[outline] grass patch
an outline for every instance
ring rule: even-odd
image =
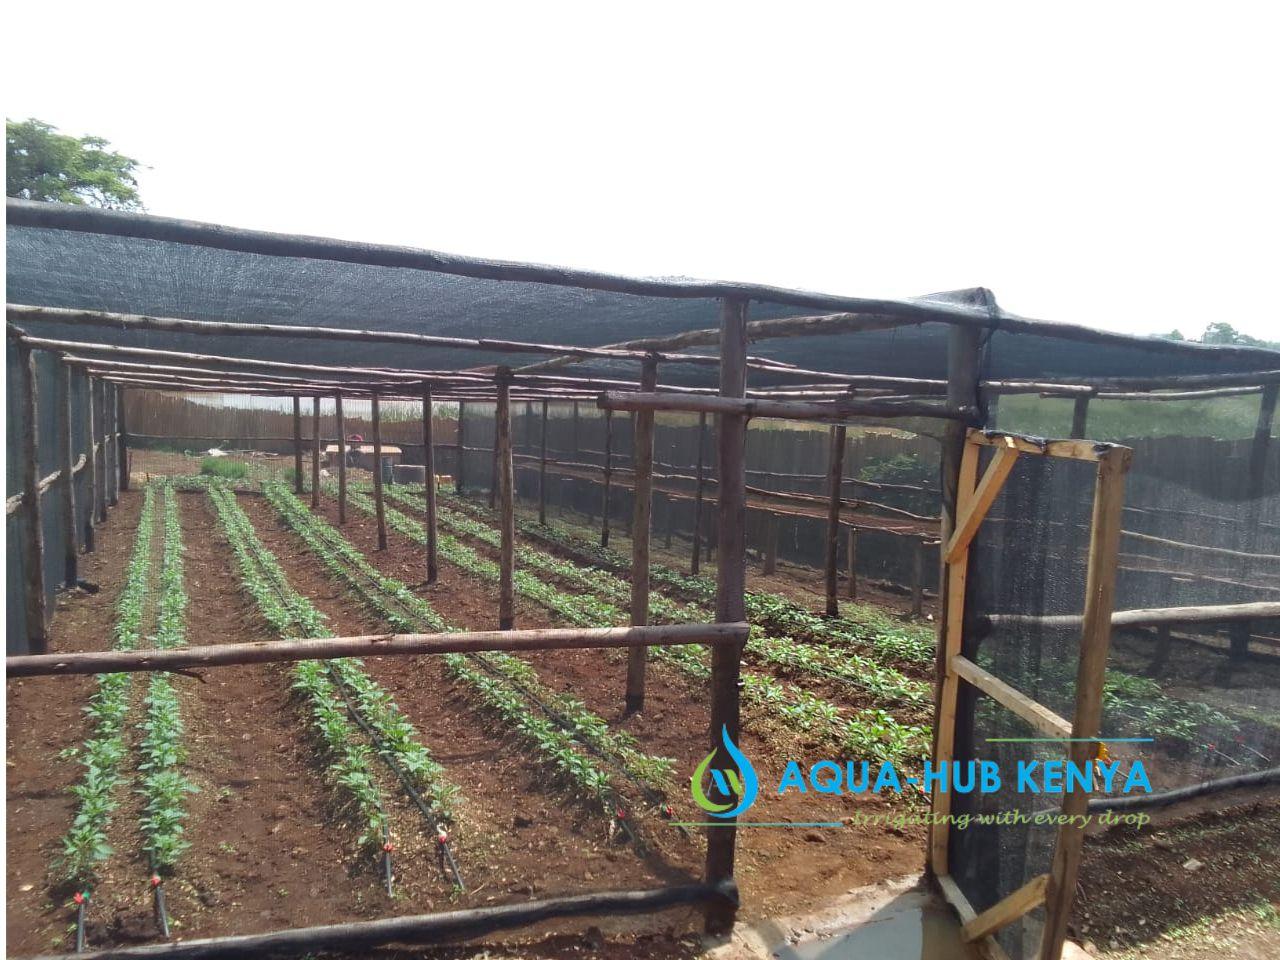
[[[219,457],[206,457],[201,462],[200,474],[232,480],[244,479],[248,477],[249,469],[248,464],[242,461]]]

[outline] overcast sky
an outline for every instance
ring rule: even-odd
[[[1192,336],[1219,318],[1257,336],[1280,340],[1280,311],[1274,300],[1280,193],[1275,25],[1235,4],[1204,5],[1197,14],[1166,4],[1071,4],[1049,12],[1040,4],[879,5],[863,13],[800,13],[798,4],[460,4],[343,4],[341,17],[318,5],[61,3],[57,35],[14,29],[3,57],[5,114],[37,117],[74,134],[99,134],[144,163],[141,194],[153,214],[638,274],[672,274],[773,283],[855,295],[896,297],[985,284],[1010,311],[1146,334],[1177,328]]]

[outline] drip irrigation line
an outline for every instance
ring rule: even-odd
[[[444,814],[426,802],[412,783],[407,773],[393,757],[384,739],[362,715],[350,698],[347,684],[331,661],[326,664],[330,675],[352,718],[374,745],[379,756],[395,774],[411,800],[427,820],[435,827],[437,843],[447,850],[448,844],[447,834],[441,828],[441,823],[449,820]],[[455,861],[450,853],[449,860],[453,870],[453,881],[460,891],[465,892],[463,881]]]
[[[77,891],[75,895],[75,901],[77,905],[76,928],[76,953],[83,953],[86,948],[86,939],[85,926],[87,906],[91,898],[91,891]]]
[[[154,851],[148,851],[150,874],[149,882],[153,893],[153,904],[157,923],[164,938],[168,939],[170,935],[170,928],[163,881],[156,864]]]

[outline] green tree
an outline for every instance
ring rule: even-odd
[[[109,149],[108,140],[93,136],[77,138],[57,132],[56,128],[33,118],[19,122],[6,120],[6,195],[40,201],[52,201],[130,210],[142,208],[134,172],[138,166],[138,161]]]

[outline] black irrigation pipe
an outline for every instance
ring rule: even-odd
[[[170,936],[170,928],[163,882],[155,861],[154,851],[149,851],[148,855],[150,871],[150,884],[153,894],[153,903],[156,920],[162,935],[167,940]]]
[[[425,801],[412,783],[408,775],[394,758],[384,740],[364,717],[352,701],[346,683],[330,661],[327,665],[331,677],[341,696],[352,718],[373,743],[379,756],[395,774],[411,800],[436,831],[437,844],[442,850],[442,870],[446,856],[453,875],[452,880],[461,892],[465,892],[465,885],[455,860],[449,848],[448,835],[442,826],[442,822],[448,822],[448,818]]]
[[[1209,795],[1235,789],[1264,787],[1280,783],[1280,767],[1276,767],[1195,784],[1157,793],[1093,799],[1088,802],[1088,811],[1132,810],[1166,806],[1197,797]]]

